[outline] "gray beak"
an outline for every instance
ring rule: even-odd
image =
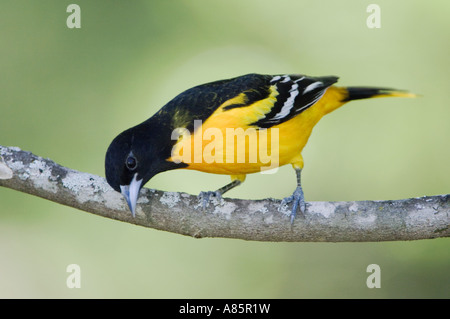
[[[133,217],[135,217],[135,213],[136,205],[140,189],[141,189],[142,179],[141,180],[137,180],[137,173],[136,173],[133,178],[130,184],[128,185],[120,185],[121,193],[125,198],[129,207]]]

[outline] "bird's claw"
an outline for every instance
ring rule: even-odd
[[[290,216],[291,224],[292,224],[294,220],[297,215],[297,210],[300,209],[301,214],[305,215],[306,207],[306,203],[304,199],[304,195],[303,191],[301,187],[297,187],[293,194],[291,196],[287,197],[282,200],[281,205],[282,206],[286,205],[292,202],[293,204]]]
[[[204,211],[212,199],[214,199],[220,201],[222,198],[222,194],[218,191],[202,191],[198,196],[198,197],[202,202],[202,206]]]

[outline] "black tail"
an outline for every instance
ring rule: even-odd
[[[365,87],[346,87],[347,95],[343,102],[354,100],[371,98],[378,97],[416,97],[416,95],[406,91],[387,88]]]

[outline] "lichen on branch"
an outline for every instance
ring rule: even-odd
[[[450,209],[450,194],[398,200],[337,202],[308,202],[305,216],[298,216],[292,225],[289,218],[290,212],[288,207],[280,207],[281,201],[276,199],[250,200],[224,198],[219,200],[213,200],[204,211],[198,197],[184,193],[168,192],[144,188],[141,190],[135,219],[131,216],[126,203],[120,194],[112,189],[103,177],[71,169],[15,147],[0,146],[0,186],[10,188],[97,215],[142,226],[199,238],[206,237],[232,238],[257,241],[324,242],[361,242],[428,239],[442,237],[450,237],[449,221]]]

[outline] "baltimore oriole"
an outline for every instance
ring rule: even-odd
[[[187,90],[175,97],[150,118],[142,123],[123,132],[114,139],[107,150],[105,162],[105,171],[107,180],[111,187],[123,194],[134,217],[140,189],[155,175],[164,171],[183,168],[218,174],[231,175],[232,182],[214,192],[201,192],[204,205],[208,202],[211,196],[221,197],[224,193],[242,183],[245,179],[246,174],[258,172],[270,168],[291,164],[295,170],[297,179],[297,187],[292,195],[284,199],[284,203],[292,202],[291,223],[295,217],[299,208],[303,214],[306,208],[301,182],[301,173],[303,166],[302,150],[306,144],[314,126],[324,116],[351,100],[388,96],[413,97],[411,93],[385,88],[361,87],[338,87],[333,85],[339,79],[335,76],[317,77],[310,77],[302,75],[268,75],[250,74],[242,76],[200,85]],[[266,158],[272,159],[270,165]]]

